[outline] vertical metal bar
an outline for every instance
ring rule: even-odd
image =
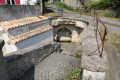
[[[102,43],[103,45],[102,44],[101,56],[100,56],[102,59],[103,52],[104,44],[106,33],[106,29],[105,27],[104,35]]]
[[[96,16],[96,34],[97,36],[98,24],[98,20]]]
[[[45,6],[45,0],[44,0],[43,5],[44,11],[44,15],[46,13]]]

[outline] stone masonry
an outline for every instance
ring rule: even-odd
[[[52,27],[50,25],[50,21],[47,17],[41,16],[37,16],[33,17],[30,17],[24,18],[13,20],[8,21],[0,22],[0,38],[4,40],[5,41],[5,45],[3,49],[4,55],[9,53],[12,52],[28,47],[34,45],[32,44],[36,44],[40,42],[42,43],[47,42],[51,42],[53,40],[52,37],[53,39],[52,34],[53,36]]]
[[[24,75],[24,73],[32,67],[33,67],[37,64],[39,63],[45,58],[55,51],[59,51],[60,47],[60,44],[59,44],[55,42],[52,42],[48,43],[39,43],[27,48],[13,52],[6,55],[4,57],[6,65],[6,68],[8,75],[11,80],[15,80],[19,78],[23,75]]]
[[[96,52],[93,54],[89,56],[87,55],[97,49],[100,46],[101,42],[100,36],[97,32],[96,34],[96,23],[95,25],[94,21],[90,21],[82,19],[78,18],[80,19],[66,18],[67,17],[62,18],[58,17],[60,18],[53,18],[51,23],[52,23],[54,34],[54,39],[55,37],[55,33],[56,35],[58,30],[56,29],[62,28],[59,26],[63,25],[65,25],[61,27],[64,28],[66,28],[74,30],[75,29],[70,28],[72,27],[67,25],[69,24],[70,25],[74,25],[74,27],[78,27],[83,28],[83,32],[82,30],[80,37],[78,38],[81,39],[82,47],[82,54],[81,67],[83,71],[83,80],[104,80],[105,78],[106,73],[109,68],[109,63],[107,57],[107,55],[104,49],[102,58],[100,58],[101,47],[97,52]]]
[[[98,32],[96,35],[96,29],[95,25],[96,27],[95,23],[90,23],[90,25],[86,28],[84,30],[82,36],[82,55],[81,66],[83,70],[83,80],[104,80],[105,78],[106,72],[109,68],[109,63],[107,57],[107,55],[104,49],[102,58],[100,58],[100,53],[101,55],[100,51],[101,53],[101,48],[96,52],[93,54],[89,56],[87,55],[89,54],[96,50],[100,45],[101,44],[101,40]]]
[[[61,0],[61,2],[67,4],[69,6],[71,6],[75,8],[78,7],[78,8],[81,7],[81,8],[85,5],[83,4],[89,3],[95,1],[101,1],[99,0]]]
[[[2,49],[2,48],[4,45],[5,44],[3,40],[0,40],[0,80],[9,80],[9,79],[6,68],[3,56]]]
[[[59,37],[61,41],[66,41],[77,42],[81,42],[81,36],[82,32],[84,29],[84,28],[88,26],[88,25],[87,21],[85,21],[81,19],[82,20],[78,19],[74,19],[65,17],[66,18],[59,17],[58,19],[57,17],[55,18],[56,17],[52,18],[51,24],[53,27],[53,31],[54,41],[58,41]]]
[[[98,33],[96,33],[96,23],[95,25],[94,21],[90,21],[79,18],[78,20],[76,17],[76,19],[65,17],[54,17],[49,19],[52,21],[50,22],[52,27],[53,27],[53,35],[55,40],[56,35],[61,36],[61,35],[68,38],[66,39],[71,39],[73,43],[74,42],[77,42],[78,39],[82,44],[82,54],[81,67],[83,71],[83,80],[104,80],[106,73],[106,72],[109,68],[108,62],[107,55],[105,51],[103,51],[103,56],[104,57],[100,58],[100,54],[101,48],[96,52],[93,54],[89,56],[87,55],[97,49],[100,46],[101,42],[100,37]],[[4,55],[4,61],[3,59],[2,48],[4,44],[4,42],[0,40],[0,80],[9,80],[9,78],[13,80],[18,78],[23,75],[25,71],[26,71],[31,67],[35,65],[45,58],[46,57],[55,51],[59,51],[60,49],[60,44],[50,41],[52,42],[46,42],[40,43],[40,42],[31,46],[14,52]],[[25,36],[24,33],[21,38],[21,35],[11,38],[12,40],[9,42],[14,43],[21,41],[24,37],[25,40],[26,38],[34,35],[34,33]],[[8,27],[5,27],[7,22],[3,22],[4,26],[1,26],[2,28],[4,31],[3,32],[7,31],[10,29],[4,30],[4,29],[8,28]],[[61,30],[63,28],[67,29],[68,32],[63,32],[67,35],[63,35],[62,32],[59,33]],[[29,32],[31,32],[34,31],[35,33],[35,35],[41,33],[41,30],[40,31],[35,31],[33,30]],[[43,31],[45,30],[52,29],[51,27],[46,27]],[[11,28],[15,27],[15,25],[11,25],[13,26],[9,26],[9,28]],[[37,18],[37,20],[41,21],[41,18]],[[19,24],[19,25],[23,25],[24,24]],[[8,35],[11,36],[13,35]],[[23,23],[25,24],[27,23]],[[49,33],[48,35],[50,35]],[[50,37],[49,39],[51,39]],[[41,29],[41,26],[40,28]],[[4,79],[5,78],[7,79]]]

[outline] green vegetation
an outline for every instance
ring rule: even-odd
[[[77,58],[81,58],[81,51],[77,51],[75,54]]]
[[[66,9],[71,11],[76,12],[87,13],[86,11],[82,9],[81,11],[80,8],[76,8],[74,9],[73,7],[66,5],[68,4],[62,3],[58,3],[57,7],[60,8]]]
[[[55,3],[45,3],[45,5],[46,7],[50,5],[53,5]]]
[[[74,10],[73,7],[67,5],[63,3],[58,3],[58,8],[64,8],[70,10]]]
[[[120,8],[120,0],[99,0],[101,1],[93,2],[89,3],[84,5],[85,9],[92,10],[90,9],[95,10],[105,10],[106,9],[115,11],[114,15],[112,12],[108,13],[104,13],[102,16],[114,18],[120,18],[120,10],[119,12]],[[99,15],[101,15],[100,13]]]
[[[81,69],[80,69],[76,67],[71,73],[67,73],[68,77],[61,80],[81,80]]]
[[[58,16],[58,13],[53,13],[55,12],[51,13],[44,14],[44,16]]]
[[[97,9],[95,10],[100,9],[107,9],[105,8],[114,9],[119,9],[120,7],[120,0],[101,0],[97,2],[93,2],[86,4],[85,3],[85,7],[92,9]]]
[[[114,33],[110,31],[109,31],[106,37],[105,44],[106,46],[110,46],[114,48],[120,53],[120,34]],[[104,30],[104,29],[101,25],[100,31],[103,36]]]
[[[114,14],[110,13],[106,13],[102,16],[114,18],[116,16]]]
[[[108,8],[109,5],[110,7],[110,0],[100,0],[102,1],[88,3],[89,4],[85,4],[85,7],[87,7],[91,9],[97,9],[95,10],[99,9],[103,9]]]
[[[97,10],[106,9],[110,9],[108,10],[115,9],[112,11],[115,11],[115,13],[110,12],[104,13],[106,12],[98,14],[98,16],[101,16],[113,18],[118,18],[119,20],[120,16],[120,11],[118,10],[114,10],[119,8],[120,10],[120,5],[118,8],[117,6],[120,2],[120,1],[117,0],[115,1],[111,0],[113,1],[107,0],[102,0],[97,2],[92,2],[88,4],[85,4],[83,9],[78,8],[74,8],[70,6],[67,5],[67,4],[59,2],[57,3],[46,3],[46,6],[53,5],[53,4],[57,6],[59,8],[65,9],[73,12],[79,12],[77,13],[87,14],[94,15],[94,11],[90,11],[93,10]],[[53,16],[57,14],[56,12],[56,14],[54,13],[53,12]],[[119,3],[116,2],[118,1]]]

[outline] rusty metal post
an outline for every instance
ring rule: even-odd
[[[104,33],[104,34],[102,42],[102,48],[100,57],[102,58],[104,46],[105,36],[107,35],[106,32],[106,27]]]
[[[97,36],[98,26],[98,20],[96,16],[96,34]]]
[[[44,14],[46,14],[45,4],[45,0],[43,2]]]
[[[4,40],[0,40],[0,80],[9,80],[9,78],[7,73],[6,68],[3,57],[2,48],[3,47],[5,43],[4,44]]]

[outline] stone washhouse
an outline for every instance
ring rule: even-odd
[[[4,67],[4,73],[3,75],[1,69],[0,71],[0,79],[4,80],[4,79],[1,75],[7,76],[10,77],[5,80],[10,80],[10,79],[14,80],[16,79],[26,71],[33,65],[41,61],[46,57],[55,51],[59,51],[61,47],[60,48],[60,43],[57,43],[61,41],[68,42],[78,42],[82,44],[82,53],[81,68],[83,72],[83,75],[82,80],[104,80],[105,78],[106,71],[107,71],[109,67],[108,62],[107,55],[105,51],[103,51],[103,58],[101,59],[99,55],[99,52],[97,52],[93,55],[89,56],[86,55],[88,54],[97,48],[98,46],[101,42],[99,34],[96,35],[95,27],[94,26],[95,24],[90,21],[80,18],[79,19],[75,18],[74,19],[69,17],[54,17],[48,18],[44,16],[36,16],[32,17],[28,17],[14,20],[6,21],[0,23],[0,39],[4,40],[5,44],[2,50],[2,46],[0,46],[0,48],[2,51],[0,53],[0,58],[2,62],[1,64],[3,64],[0,69],[3,67]],[[3,62],[3,55],[5,60]],[[3,45],[2,42],[0,44],[1,45]]]

